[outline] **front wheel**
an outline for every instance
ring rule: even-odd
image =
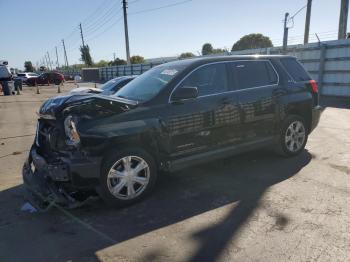
[[[303,118],[295,115],[291,115],[286,118],[283,122],[279,137],[279,140],[276,146],[276,150],[280,155],[287,156],[294,156],[300,153],[305,147],[308,137],[307,129]]]
[[[142,199],[151,192],[154,187],[157,177],[157,170],[153,157],[145,151],[141,149],[126,149],[115,152],[111,152],[106,158],[101,169],[100,185],[97,191],[103,200],[110,204],[118,206],[125,206],[136,202]]]

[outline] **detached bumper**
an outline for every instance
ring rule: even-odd
[[[323,111],[323,108],[321,106],[317,106],[312,109],[312,119],[310,129],[310,133],[315,129],[319,122],[321,115]]]
[[[42,211],[45,211],[54,205],[57,204],[66,208],[74,208],[80,206],[83,202],[76,199],[71,192],[75,193],[80,190],[80,187],[74,186],[72,178],[85,180],[78,175],[86,170],[86,166],[79,170],[79,166],[83,164],[78,161],[77,164],[72,162],[73,161],[64,162],[65,159],[59,159],[62,161],[52,164],[47,162],[43,157],[38,154],[35,146],[33,146],[29,154],[28,158],[23,167],[22,174],[28,200],[38,209]],[[97,165],[95,162],[93,165]],[[80,183],[84,183],[81,180]]]

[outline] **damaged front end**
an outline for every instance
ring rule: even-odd
[[[47,163],[44,158],[37,154],[36,149],[32,148],[29,156],[23,167],[22,176],[23,174],[23,181],[26,188],[26,197],[33,205],[37,210],[46,211],[56,204],[68,208],[75,208],[81,205],[83,203],[75,198],[53,179],[48,179],[47,172],[59,179],[64,180],[67,178],[67,167],[64,165],[52,165]]]
[[[89,148],[94,148],[101,145],[100,140],[96,143],[92,138],[80,137],[78,126],[80,123],[84,123],[104,117],[108,114],[114,114],[122,112],[125,109],[120,109],[121,103],[90,95],[78,95],[73,96],[64,96],[51,99],[45,102],[40,109],[36,135],[27,160],[24,165],[22,173],[24,184],[27,190],[27,195],[28,199],[38,210],[45,211],[54,205],[59,205],[65,208],[75,208],[83,204],[88,197],[95,194],[95,189],[99,182],[100,170],[102,158],[101,153],[93,154]],[[111,106],[115,107],[117,102],[119,110],[113,110]],[[107,104],[110,108],[103,105]],[[95,143],[95,147],[91,145]]]
[[[45,211],[56,204],[69,209],[79,207],[90,196],[99,175],[100,157],[94,157],[86,156],[78,150],[73,150],[68,147],[73,147],[73,140],[69,144],[62,134],[55,121],[41,118],[38,121],[37,132],[33,146],[32,146],[28,157],[23,167],[22,173],[24,184],[27,190],[27,198],[38,210]]]

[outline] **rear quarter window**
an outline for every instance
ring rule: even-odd
[[[311,80],[310,76],[308,74],[301,64],[294,58],[284,58],[280,60],[282,64],[286,70],[293,79],[294,81],[298,82],[302,81],[306,81]]]
[[[241,61],[233,63],[234,77],[236,78],[236,82],[239,89],[245,89],[249,88],[265,86],[277,84],[278,80],[278,76],[268,61]]]

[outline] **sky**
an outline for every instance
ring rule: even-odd
[[[250,33],[261,33],[270,37],[274,45],[279,46],[282,42],[284,13],[288,12],[292,15],[307,4],[305,0],[174,0],[128,0],[128,15],[130,50],[131,55],[140,55],[146,58],[176,56],[184,52],[192,52],[197,55],[203,44],[207,42],[211,43],[214,48],[226,48],[230,50],[233,44],[243,36]],[[52,61],[56,62],[55,46],[57,46],[59,63],[63,64],[64,59],[61,39],[65,39],[68,59],[69,64],[80,63],[79,45],[81,45],[79,25],[81,22],[86,45],[88,44],[94,61],[105,60],[112,60],[115,52],[116,57],[125,59],[125,43],[121,4],[121,0],[6,0],[0,0],[1,21],[0,32],[0,60],[8,60],[10,67],[23,68],[24,61],[32,61],[33,65],[42,60],[48,51]],[[310,42],[316,42],[315,32],[323,40],[329,40],[336,39],[337,35],[340,7],[340,0],[313,0],[310,30],[311,37]],[[303,37],[306,7],[289,22],[289,44],[295,44],[302,43]]]

